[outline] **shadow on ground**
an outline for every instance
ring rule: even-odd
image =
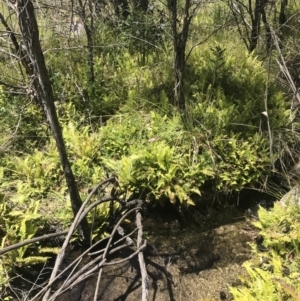
[[[253,241],[257,233],[242,213],[234,208],[229,207],[218,209],[209,208],[202,216],[199,211],[195,211],[188,222],[180,223],[169,214],[151,215],[151,218],[145,218],[143,223],[145,236],[149,244],[145,252],[145,256],[149,279],[149,301],[196,301],[200,299],[220,300],[220,292],[228,300],[232,300],[227,287],[237,285],[238,281],[238,276],[244,273],[242,263],[250,258],[250,248],[248,243]],[[132,301],[141,300],[141,280],[137,258],[121,265],[104,268],[97,301]],[[62,301],[67,300],[84,301],[93,300],[97,275],[84,283],[56,299]],[[129,253],[119,254],[119,258],[126,257]],[[129,250],[125,252],[134,252]]]

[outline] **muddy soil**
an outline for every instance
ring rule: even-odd
[[[209,209],[202,215],[197,210],[190,216],[188,221],[177,220],[169,214],[152,215],[143,221],[145,237],[148,242],[148,247],[145,253],[145,257],[149,279],[149,301],[186,301],[209,300],[232,300],[228,287],[238,285],[238,277],[244,273],[242,263],[250,258],[250,251],[249,242],[253,242],[258,233],[251,225],[251,221],[239,210],[229,207],[218,209]],[[136,258],[124,264],[105,268],[102,275],[98,299],[104,301],[132,301],[141,300],[141,280],[138,262]],[[59,297],[59,301],[71,300],[76,301],[86,301],[93,300],[97,275]],[[128,256],[133,250],[119,254],[119,258]]]

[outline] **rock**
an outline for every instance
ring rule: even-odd
[[[298,206],[300,207],[300,186],[295,186],[288,192],[283,196],[279,202],[279,203],[285,207],[285,206],[289,205],[293,205]]]

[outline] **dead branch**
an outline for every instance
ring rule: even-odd
[[[101,186],[110,181],[115,183],[116,179],[112,177],[100,182],[90,193],[86,199],[82,204],[71,226],[60,252],[57,257],[51,276],[49,282],[53,281],[63,260],[65,252],[70,240],[73,233],[81,221],[81,220],[86,216],[82,214],[86,205],[92,197],[98,190]],[[50,290],[49,288],[43,299],[43,301],[47,300],[47,299],[50,294]],[[89,211],[85,211],[86,213]]]
[[[2,255],[8,252],[19,248],[26,245],[45,240],[55,237],[61,236],[66,234],[70,231],[69,230],[65,230],[60,232],[48,234],[31,239],[26,240],[12,245],[7,247],[0,250],[0,255]]]
[[[286,65],[286,63],[282,53],[281,49],[279,45],[279,39],[275,33],[274,30],[271,30],[271,32],[272,38],[278,53],[280,57],[280,61],[278,60],[276,60],[282,73],[283,73],[286,78],[287,82],[288,80],[289,85],[292,90],[294,94],[294,98],[292,102],[291,108],[295,107],[294,106],[293,104],[295,99],[296,99],[299,105],[300,103],[300,96],[299,92],[296,87],[294,82]]]
[[[142,222],[142,218],[140,210],[136,210],[136,222],[138,230],[137,245],[137,249],[140,250],[138,254],[138,258],[141,271],[142,281],[142,301],[147,301],[148,297],[149,289],[149,279],[147,273],[144,257],[143,252],[144,249],[142,244],[143,232]],[[144,245],[146,246],[146,241],[145,239]]]
[[[146,239],[142,244],[143,231],[142,228],[142,219],[141,214],[142,208],[145,204],[145,201],[137,199],[127,202],[123,202],[117,198],[112,190],[112,195],[96,200],[87,206],[87,204],[96,193],[104,190],[107,183],[116,183],[116,179],[112,177],[99,183],[90,193],[78,212],[70,228],[67,230],[38,237],[13,245],[1,250],[0,254],[16,249],[22,246],[62,235],[66,235],[63,245],[56,259],[52,273],[46,284],[30,301],[42,299],[44,301],[54,301],[57,297],[81,282],[98,273],[97,284],[94,294],[94,300],[97,300],[102,273],[105,266],[117,265],[130,260],[134,257],[138,255],[142,278],[142,301],[147,301],[149,288],[149,284],[143,252],[147,245]],[[102,203],[110,201],[116,201],[120,203],[120,207],[115,213],[120,217],[115,224],[109,237],[94,243],[71,263],[65,268],[59,271],[65,256],[66,248],[70,242],[70,238],[77,229],[82,219],[95,207]],[[138,230],[137,239],[137,246],[135,251],[130,255],[125,258],[111,261],[107,261],[109,256],[123,249],[133,245],[133,241],[131,237]],[[126,235],[120,224],[130,215],[136,211],[136,220],[137,228]],[[51,289],[54,283],[60,279],[67,274],[67,277],[55,292],[51,294]],[[85,256],[97,256],[90,259],[87,264],[81,267],[79,265]],[[107,242],[101,251],[93,252],[96,247],[105,242],[106,239]],[[117,240],[114,238],[117,233],[122,237]],[[126,213],[122,212],[127,209]]]
[[[104,265],[107,259],[106,257],[116,251],[120,249],[120,247],[117,250],[113,250],[109,252],[110,247],[114,236],[117,231],[117,229],[126,217],[136,210],[138,209],[136,208],[130,210],[122,216],[114,228],[112,232],[108,242],[104,250],[103,255],[100,255],[91,261],[83,267],[77,272],[66,282],[50,297],[47,293],[50,289],[50,288],[54,281],[50,277],[49,283],[50,285],[42,301],[47,301],[47,300],[51,301],[55,300],[56,297],[61,294],[72,286],[84,280],[88,277],[92,275],[93,273]],[[121,248],[127,247],[127,245],[123,245]],[[61,260],[58,257],[56,261]]]
[[[94,295],[94,301],[97,301],[98,291],[99,291],[100,281],[103,269],[101,268],[100,268],[97,279],[96,287]]]

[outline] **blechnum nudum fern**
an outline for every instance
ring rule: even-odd
[[[9,202],[4,199],[4,195],[0,195],[0,226],[1,234],[5,234],[1,239],[1,248],[32,238],[36,235],[40,225],[43,225],[43,220],[44,218],[42,214],[38,213],[39,202],[30,201],[26,210],[20,207],[10,208]],[[38,247],[34,244],[32,245],[28,244],[15,250],[13,250],[1,256],[0,263],[0,288],[3,288],[9,281],[11,274],[15,267],[28,266],[46,262],[49,258],[49,254],[58,253],[59,249],[50,247]]]
[[[271,300],[278,301],[300,301],[300,237],[300,210],[299,206],[293,206],[283,207],[280,203],[276,203],[273,209],[268,211],[261,207],[258,212],[259,216],[259,220],[253,224],[261,230],[261,234],[264,238],[264,244],[270,251],[262,253],[257,250],[256,246],[252,245],[253,249],[253,258],[249,261],[245,262],[244,265],[248,275],[241,278],[243,285],[240,287],[235,287],[230,289],[236,301],[249,300],[256,300],[267,301]]]
[[[105,128],[101,129],[99,134],[100,148],[103,164],[110,170],[114,171],[118,176],[121,188],[130,193],[147,194],[158,200],[166,198],[173,202],[177,200],[181,202],[187,201],[192,204],[191,194],[201,194],[202,185],[213,180],[216,184],[217,189],[226,191],[233,190],[239,190],[247,184],[256,182],[263,173],[269,163],[268,151],[265,145],[265,140],[258,135],[241,140],[238,135],[233,134],[211,137],[200,128],[189,131],[185,130],[179,116],[169,117],[153,112],[141,112],[121,115],[110,120]],[[108,133],[114,138],[108,140]]]

